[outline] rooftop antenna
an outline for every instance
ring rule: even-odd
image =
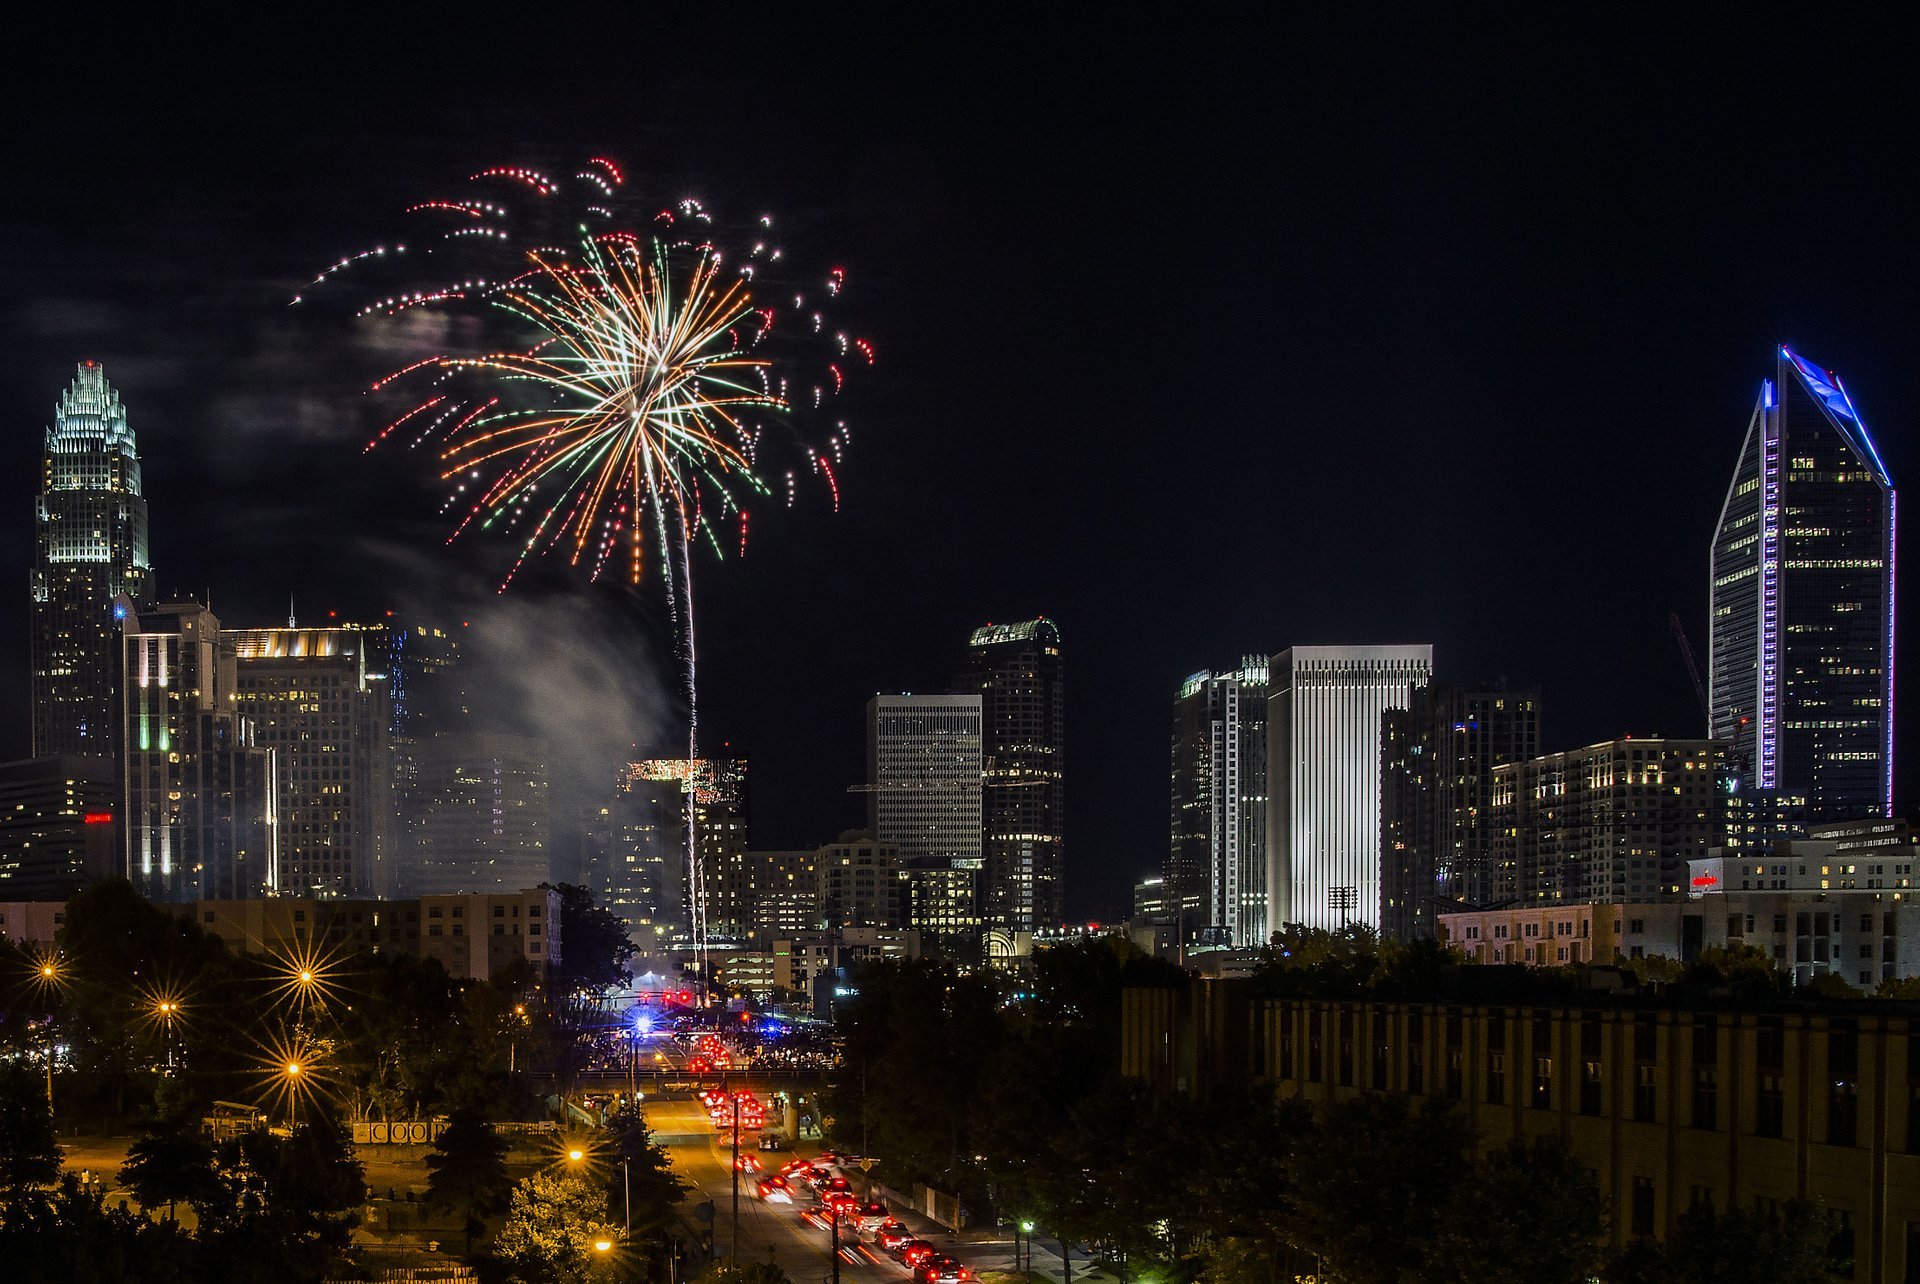
[[[297,625],[294,612],[294,596],[290,591],[289,599],[288,629],[296,629]]]

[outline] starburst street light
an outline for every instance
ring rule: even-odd
[[[273,958],[274,987],[272,993],[276,1003],[291,1004],[299,1013],[310,1009],[323,1009],[328,1001],[335,997],[339,970],[334,956],[312,943],[298,943],[286,954]]]
[[[275,1108],[284,1107],[289,1124],[298,1122],[299,1107],[304,1103],[319,1104],[328,1089],[328,1078],[323,1057],[323,1046],[310,1040],[302,1031],[296,1030],[269,1035],[256,1058],[263,1093]]]
[[[175,1070],[174,1026],[184,1012],[184,1004],[179,993],[171,989],[150,988],[141,990],[142,1009],[140,1013],[141,1020],[148,1025],[158,1025],[165,1044],[167,1073],[171,1074]]]

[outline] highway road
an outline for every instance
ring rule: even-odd
[[[762,1203],[754,1193],[756,1174],[740,1174],[738,1257],[743,1261],[773,1261],[797,1284],[819,1284],[832,1278],[828,1229],[802,1215],[814,1202],[803,1186],[794,1206]],[[647,1103],[648,1126],[664,1141],[677,1172],[697,1189],[688,1202],[711,1201],[715,1209],[714,1242],[716,1254],[723,1257],[733,1250],[730,1155],[701,1104],[692,1100],[655,1101]],[[843,1243],[840,1278],[848,1284],[906,1284],[912,1273],[870,1244]],[[749,1151],[777,1168],[795,1153]],[[742,1131],[742,1149],[756,1146],[759,1134]],[[916,1229],[930,1225],[923,1219],[909,1215],[903,1219]],[[937,1246],[945,1247],[948,1237],[928,1235]],[[818,1147],[803,1147],[798,1153],[809,1156]],[[858,1190],[858,1170],[848,1173]]]

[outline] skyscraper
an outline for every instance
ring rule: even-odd
[[[419,861],[407,890],[418,896],[522,891],[551,880],[547,741],[536,737],[467,733],[437,736],[423,748],[418,786],[423,803]]]
[[[389,895],[394,893],[388,688],[379,666],[380,631],[354,626],[222,630],[220,648],[235,661],[235,710],[251,727],[253,743],[275,750],[278,787],[279,893],[327,897]]]
[[[711,757],[695,759],[656,759],[629,764],[623,789],[643,789],[648,785],[669,787],[676,802],[672,832],[675,866],[686,898],[676,908],[677,924],[685,930],[697,926],[691,898],[696,887],[702,893],[698,936],[744,938],[751,926],[750,873],[746,859],[749,794],[748,759]],[[696,884],[688,865],[685,824],[691,819],[695,839],[692,857],[701,875]]]
[[[36,557],[32,580],[32,756],[75,755],[119,759],[121,622],[128,610],[125,598],[137,607],[151,596],[147,506],[142,494],[140,465],[124,407],[97,362],[80,364],[74,381],[56,406],[54,425],[46,431],[41,489],[36,510]]]
[[[1483,690],[1430,683],[1416,686],[1406,709],[1388,709],[1382,722],[1381,881],[1381,935],[1402,942],[1436,937],[1436,912],[1484,906],[1490,902],[1493,874],[1489,809],[1494,767],[1535,757],[1539,751],[1539,693],[1506,691],[1503,686]]]
[[[1051,621],[1041,618],[1008,625],[987,625],[970,635],[966,666],[955,680],[954,691],[981,697],[984,757],[981,916],[987,928],[1030,932],[1035,926],[1057,925],[1063,917],[1064,801],[1064,680],[1059,628]]]
[[[124,830],[127,877],[152,900],[248,899],[280,891],[274,751],[253,745],[250,725],[234,713],[234,662],[219,645],[220,622],[209,609],[192,602],[163,604],[130,616],[123,637]]]
[[[1350,921],[1378,926],[1380,901],[1380,793],[1382,716],[1388,708],[1405,708],[1411,688],[1430,679],[1432,668],[1432,646],[1297,646],[1273,656],[1269,667],[1268,732],[1268,924],[1272,930],[1292,921],[1312,927],[1337,928]]]
[[[65,901],[89,882],[124,872],[116,825],[121,802],[117,788],[117,764],[104,759],[63,756],[0,764],[0,901]]]
[[[1746,789],[1804,797],[1807,824],[1888,815],[1891,807],[1894,649],[1895,493],[1884,463],[1839,378],[1783,347],[1777,352],[1775,378],[1763,382],[1713,539],[1710,574],[1710,734],[1731,744]]]
[[[1267,805],[1267,659],[1249,655],[1237,671],[1217,674],[1204,670],[1185,680],[1175,701],[1171,769],[1171,835],[1164,882],[1175,906],[1183,896],[1199,894],[1204,910],[1199,921],[1186,923],[1188,933],[1198,944],[1230,946],[1263,945],[1267,939],[1266,809]]]
[[[426,745],[437,735],[470,731],[470,710],[461,663],[460,634],[435,625],[394,620],[385,627],[385,658],[368,656],[370,668],[378,658],[387,676],[389,695],[390,800],[392,811],[393,886],[377,889],[383,895],[391,895],[395,887],[406,885],[419,860],[426,801],[417,786]]]
[[[1727,745],[1713,740],[1655,738],[1621,739],[1495,767],[1490,802],[1494,900],[1524,904],[1545,901],[1568,903],[1651,901],[1685,896],[1689,862],[1726,843],[1728,795]]]
[[[877,695],[868,703],[869,813],[873,833],[882,847],[894,849],[907,873],[910,925],[933,934],[938,948],[958,958],[971,959],[978,954],[980,925],[979,882],[982,869],[982,698],[978,695]]]

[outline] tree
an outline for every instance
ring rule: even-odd
[[[39,1187],[53,1181],[60,1174],[61,1158],[41,1078],[24,1065],[16,1062],[0,1066],[0,1202],[10,1208],[37,1192]]]
[[[563,883],[555,885],[542,883],[542,887],[560,893],[560,931],[562,959],[555,976],[561,991],[598,991],[630,985],[633,976],[626,965],[638,950],[628,935],[627,924],[620,917],[596,905],[589,889],[576,885]]]
[[[612,1154],[609,1166],[608,1214],[611,1219],[617,1212],[624,1223],[628,1219],[629,1201],[631,1226],[635,1232],[653,1232],[665,1227],[672,1219],[674,1207],[689,1188],[672,1169],[670,1155],[653,1141],[642,1109],[627,1100],[610,1115],[606,1125],[612,1140]]]
[[[1832,1227],[1818,1206],[1807,1200],[1792,1200],[1771,1214],[1754,1209],[1734,1209],[1720,1214],[1709,1204],[1701,1204],[1681,1215],[1664,1244],[1644,1239],[1628,1247],[1608,1270],[1611,1284],[1828,1284],[1837,1278],[1832,1259]]]
[[[509,1146],[476,1112],[460,1111],[451,1116],[426,1161],[430,1174],[426,1199],[427,1207],[462,1211],[466,1251],[470,1253],[476,1237],[484,1230],[484,1217],[504,1211],[513,1184],[504,1162]]]
[[[101,1191],[84,1189],[70,1173],[47,1198],[16,1207],[10,1215],[0,1219],[0,1258],[10,1284],[74,1284],[81,1281],[138,1279],[149,1284],[200,1284],[208,1278],[194,1240],[175,1223],[154,1223],[138,1213],[104,1209]]]
[[[1347,1284],[1396,1284],[1418,1273],[1433,1248],[1472,1135],[1461,1115],[1433,1104],[1411,1112],[1404,1098],[1370,1095],[1330,1106],[1321,1125],[1302,1136],[1287,1159],[1289,1203],[1278,1219],[1288,1240],[1321,1260],[1320,1275]]]
[[[570,1172],[546,1171],[529,1176],[514,1188],[503,1227],[493,1243],[493,1255],[513,1273],[513,1278],[526,1284],[576,1284],[587,1279],[597,1254],[595,1243],[619,1241],[620,1229],[605,1217],[605,1191],[587,1177]]]
[[[1424,1277],[1433,1284],[1582,1284],[1598,1275],[1605,1259],[1606,1237],[1603,1202],[1596,1179],[1562,1143],[1541,1139],[1530,1146],[1516,1141],[1479,1162],[1471,1178],[1459,1182]]]
[[[213,1169],[214,1149],[196,1133],[185,1127],[175,1126],[147,1132],[133,1142],[118,1176],[145,1208],[166,1203],[169,1222],[174,1219],[176,1202],[201,1203],[215,1197],[217,1190]]]
[[[215,1194],[197,1208],[211,1278],[282,1278],[303,1283],[323,1280],[347,1256],[358,1209],[365,1196],[364,1172],[342,1121],[322,1114],[303,1123],[284,1138],[259,1128],[219,1147]]]

